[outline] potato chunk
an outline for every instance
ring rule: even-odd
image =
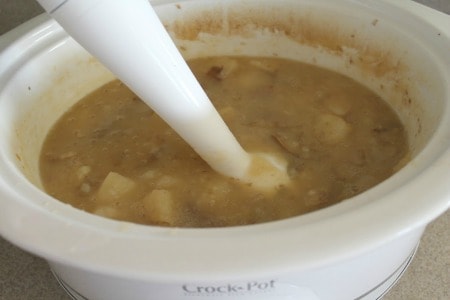
[[[178,181],[176,178],[176,177],[168,175],[164,175],[156,181],[156,187],[162,189],[166,189],[175,187],[178,182]]]
[[[86,165],[83,165],[77,169],[76,175],[77,177],[80,181],[85,179],[91,171],[91,167]]]
[[[92,212],[95,214],[107,218],[118,219],[120,215],[120,211],[117,208],[108,206],[101,206],[103,207],[99,207]]]
[[[269,62],[267,61],[256,60],[252,60],[248,63],[251,65],[264,71],[268,72],[272,72],[276,71],[277,67]]]
[[[176,223],[177,215],[176,211],[175,202],[173,198],[171,193],[167,190],[161,189],[156,189],[147,194],[143,199],[143,203],[145,210],[146,215],[152,222],[163,225],[172,225],[172,226]]]
[[[325,102],[325,106],[333,113],[339,116],[343,116],[347,114],[351,109],[351,103],[349,99],[341,96],[342,97],[332,97],[328,98]]]
[[[121,198],[126,196],[136,187],[136,183],[132,180],[119,174],[114,172],[110,172],[105,179],[101,185],[97,193],[97,201],[101,203],[113,203]]]
[[[314,125],[315,135],[323,142],[329,144],[335,144],[340,142],[346,138],[349,133],[351,128],[349,124],[342,118],[332,114],[321,114],[317,119]]]

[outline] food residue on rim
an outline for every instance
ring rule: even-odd
[[[335,23],[333,15],[328,16],[325,12],[320,16],[308,8],[301,12],[289,7],[279,7],[280,12],[274,15],[271,9],[263,7],[248,9],[244,6],[226,8],[218,7],[200,11],[188,12],[186,17],[180,18],[173,22],[166,24],[167,30],[173,33],[177,39],[194,41],[203,33],[228,36],[245,36],[257,32],[270,32],[276,35],[283,35],[301,44],[324,49],[338,55],[347,55],[344,49],[358,49],[351,59],[359,68],[365,69],[378,77],[382,76],[388,73],[400,73],[408,69],[407,65],[396,58],[381,45],[364,39],[355,28],[349,35],[349,30]],[[381,21],[377,19],[370,19],[367,24],[375,26]]]

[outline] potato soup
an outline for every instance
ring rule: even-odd
[[[41,177],[46,191],[52,196],[77,208],[105,217],[143,224],[179,227],[219,227],[261,223],[300,215],[335,204],[367,190],[390,176],[408,161],[408,144],[404,128],[396,114],[378,95],[348,77],[318,67],[280,58],[210,57],[194,59],[188,62],[191,68],[222,117],[243,147],[250,152],[264,152],[282,155],[288,163],[288,173],[292,184],[277,186],[272,194],[263,193],[249,184],[217,174],[155,113],[123,84],[116,79],[83,98],[57,122],[49,133],[43,146],[40,162]]]

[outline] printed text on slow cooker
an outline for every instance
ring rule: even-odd
[[[230,283],[215,285],[205,285],[185,284],[181,287],[183,291],[186,296],[232,296],[250,294],[265,293],[270,292],[274,290],[276,281],[274,280],[270,280],[268,281],[251,281],[244,283]]]

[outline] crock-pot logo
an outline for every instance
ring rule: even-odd
[[[228,283],[216,285],[206,285],[184,284],[182,287],[183,292],[188,296],[232,296],[248,294],[265,293],[273,291],[275,288],[276,280],[270,280],[268,281],[252,281],[241,283]]]

